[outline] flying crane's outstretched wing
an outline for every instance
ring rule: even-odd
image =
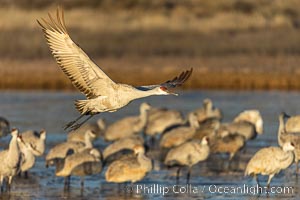
[[[68,33],[65,25],[63,11],[60,7],[57,10],[57,16],[56,20],[49,14],[49,21],[42,19],[42,21],[37,20],[43,31],[51,52],[62,70],[68,77],[71,81],[73,85],[89,99],[94,98],[98,96],[105,96],[113,90],[116,83],[109,78],[88,56],[84,51],[73,42]]]

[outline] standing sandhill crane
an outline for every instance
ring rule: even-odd
[[[257,177],[257,174],[265,175],[269,175],[269,179],[268,180],[267,185],[269,188],[271,180],[275,174],[279,173],[280,171],[289,167],[292,163],[294,158],[294,153],[293,155],[294,148],[293,143],[289,142],[286,143],[284,143],[282,148],[278,147],[269,147],[260,149],[250,160],[247,166],[245,171],[245,175],[254,175],[255,178],[258,184],[259,184]]]
[[[210,145],[211,149],[211,153],[229,153],[229,160],[230,162],[237,152],[245,146],[245,140],[244,136],[237,134],[231,134],[227,131],[222,131],[222,133],[218,135],[216,135],[214,139],[211,140]]]
[[[210,149],[208,143],[208,139],[209,138],[205,137],[201,140],[201,142],[194,140],[183,144],[170,150],[167,155],[165,159],[164,164],[171,167],[174,166],[179,166],[178,170],[177,171],[177,181],[178,181],[180,173],[181,167],[183,166],[187,166],[189,167],[187,177],[187,184],[189,181],[190,175],[193,164],[194,165],[201,161],[203,161],[207,159],[210,153]]]
[[[80,152],[69,155],[61,162],[57,162],[56,165],[56,176],[68,177],[72,175],[75,176],[80,176],[81,178],[81,186],[83,189],[84,185],[84,178],[85,176],[100,173],[102,169],[101,154],[97,149],[93,148],[89,148]]]
[[[68,141],[75,141],[84,142],[84,133],[89,130],[95,133],[96,133],[97,137],[99,137],[103,136],[106,128],[106,124],[104,120],[104,119],[101,118],[97,120],[96,123],[87,123],[83,125],[77,129],[68,133],[67,140]]]
[[[230,141],[232,140],[236,140],[240,141],[235,145],[239,145],[235,147],[238,147],[240,145],[244,146],[244,142],[241,141],[246,141],[252,139],[254,139],[257,135],[258,134],[262,134],[263,132],[263,121],[260,112],[257,110],[247,110],[242,112],[230,123],[222,123],[219,128],[217,132],[217,133],[220,137],[221,138],[225,138],[222,136],[227,135],[235,135],[227,138],[231,138]]]
[[[76,88],[86,96],[87,100],[77,100],[75,103],[76,108],[81,114],[77,119],[67,124],[65,128],[70,128],[75,129],[79,127],[93,116],[102,112],[114,112],[125,106],[135,99],[146,97],[153,95],[178,95],[167,90],[181,85],[189,78],[192,73],[192,69],[183,72],[177,77],[158,85],[134,87],[130,85],[116,83],[107,76],[88,56],[84,51],[73,42],[69,35],[65,25],[63,11],[62,9],[58,8],[57,11],[57,18],[55,21],[49,13],[50,20],[37,21],[42,28],[51,52],[55,58],[57,63],[62,70],[68,77]],[[90,115],[82,123],[74,124],[85,115]]]
[[[134,135],[129,137],[128,137],[117,140],[113,143],[106,147],[103,152],[103,160],[107,160],[107,158],[123,150],[133,150],[134,147],[138,145],[141,146],[145,145],[144,144],[144,141],[142,137],[138,135]]]
[[[10,133],[10,124],[8,120],[3,117],[0,117],[0,137],[4,137]]]
[[[50,166],[55,164],[58,161],[60,161],[66,157],[70,151],[71,150],[76,153],[81,151],[85,149],[92,148],[93,146],[92,141],[96,136],[94,133],[88,130],[88,131],[85,132],[85,143],[81,142],[69,141],[61,143],[53,147],[48,153],[46,157],[46,167],[50,165]]]
[[[139,145],[134,147],[134,150],[135,156],[127,157],[123,157],[122,159],[114,161],[109,165],[105,174],[106,181],[109,182],[119,183],[128,182],[134,183],[144,178],[148,172],[152,170],[152,164],[151,159],[145,156],[144,147]]]
[[[160,147],[165,148],[170,148],[178,146],[182,144],[193,137],[196,131],[199,128],[199,124],[197,116],[195,113],[189,113],[188,117],[189,125],[190,126],[180,126],[170,130],[164,133],[160,141]]]
[[[28,179],[28,170],[32,168],[34,166],[35,162],[35,155],[40,154],[40,152],[33,147],[30,143],[27,143],[23,140],[24,142],[19,143],[19,145],[21,152],[21,157],[20,170],[19,174],[20,176],[23,171],[26,179],[27,177]],[[23,136],[21,137],[23,138]]]
[[[12,129],[11,135],[12,135],[8,150],[4,150],[0,152],[0,178],[1,192],[3,189],[3,182],[4,178],[8,177],[8,188],[10,191],[10,187],[12,180],[12,178],[17,174],[20,169],[21,156],[19,146],[19,142],[23,142],[21,136],[18,135],[18,130],[16,129]]]
[[[221,120],[222,118],[222,114],[220,109],[214,108],[213,104],[211,99],[204,99],[203,103],[203,107],[194,111],[197,115],[198,117],[198,121],[201,122],[205,121],[206,119],[213,118]]]
[[[110,141],[118,140],[118,139],[131,136],[132,135],[141,132],[142,130],[145,126],[147,122],[147,113],[150,108],[150,105],[146,103],[142,103],[140,107],[140,115],[138,116],[134,116],[126,117],[108,126],[105,132],[105,140]]]
[[[245,110],[238,115],[228,127],[229,132],[239,134],[244,136],[246,140],[253,139],[255,138],[257,134],[263,134],[263,120],[261,115],[259,111],[257,110]],[[254,129],[253,127],[254,125]]]
[[[26,131],[21,134],[24,141],[26,143],[30,144],[30,146],[36,150],[32,153],[36,156],[41,156],[44,154],[45,150],[45,148],[46,132],[43,128],[39,133],[35,131],[29,130],[30,131]]]
[[[197,129],[193,137],[195,139],[202,140],[202,138],[206,136],[210,139],[214,139],[216,134],[216,129],[217,131],[220,127],[221,125],[221,121],[220,123],[219,119],[214,118],[210,118],[201,122],[200,125],[199,129]]]
[[[289,132],[300,133],[300,115],[297,115],[289,117],[287,121],[286,120],[285,128],[287,132]]]
[[[281,113],[279,116],[279,120],[278,137],[278,142],[279,146],[283,147],[283,144],[287,142],[292,142],[294,145],[294,160],[296,164],[296,173],[298,173],[299,166],[298,168],[298,166],[300,158],[300,133],[298,132],[288,132],[284,122],[284,118],[289,116],[284,113]],[[292,130],[296,130],[294,129],[289,129]]]
[[[145,134],[154,137],[155,135],[163,133],[167,128],[177,125],[181,125],[185,123],[185,119],[184,121],[182,114],[179,111],[160,108],[154,108],[152,107],[148,113],[148,120],[147,124],[145,128]]]

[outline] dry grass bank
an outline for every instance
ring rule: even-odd
[[[47,16],[48,11],[54,14],[57,4],[64,4],[66,23],[72,38],[114,79],[118,81],[136,85],[160,82],[170,78],[184,68],[194,67],[195,71],[191,80],[184,86],[190,88],[247,89],[300,89],[300,84],[298,64],[300,60],[300,1],[294,0],[260,0],[256,1],[246,0],[235,0],[197,1],[193,0],[179,1],[175,0],[141,1],[126,0],[117,2],[112,0],[94,1],[74,0],[76,1],[60,0],[55,1],[23,0],[8,1],[0,0],[0,89],[73,89],[69,81],[58,68],[52,59],[41,31],[35,20]],[[31,4],[23,3],[31,1]]]
[[[211,57],[200,57],[196,58],[186,57],[147,57],[143,58],[139,57],[115,58],[116,57],[96,59],[96,61],[110,77],[116,81],[136,85],[144,85],[162,82],[176,75],[182,70],[194,67],[194,72],[190,80],[184,86],[184,88],[234,89],[279,89],[300,90],[300,70],[298,66],[300,62],[300,56],[283,57],[279,56],[275,58],[272,56],[251,56],[239,55],[237,56]],[[74,89],[69,81],[59,69],[54,60],[13,61],[9,60],[5,60],[0,63],[0,72],[3,76],[0,80],[0,89],[57,89],[72,90]],[[256,66],[266,66],[258,68]]]

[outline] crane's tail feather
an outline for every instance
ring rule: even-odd
[[[82,114],[90,113],[89,112],[89,102],[91,101],[87,100],[76,100],[75,102],[75,106],[78,111]]]

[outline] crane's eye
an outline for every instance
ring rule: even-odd
[[[295,147],[295,145],[292,141],[291,144],[290,142],[291,146]]]

